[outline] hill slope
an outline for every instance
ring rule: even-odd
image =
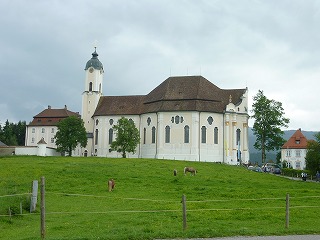
[[[23,210],[23,215],[18,215],[20,202],[24,202],[32,180],[45,176],[46,202],[46,239],[138,239],[215,237],[243,235],[283,235],[301,233],[320,233],[319,207],[318,203],[320,194],[320,184],[309,182],[295,181],[270,174],[252,172],[240,167],[220,164],[148,159],[126,159],[47,157],[14,157],[0,158],[0,239],[40,239],[40,224],[39,205],[35,214],[30,214],[27,210]],[[289,211],[292,215],[289,229],[284,229],[286,193],[290,194],[290,202],[294,207]],[[187,221],[187,230],[182,230],[182,195],[186,195]],[[195,167],[198,171],[197,176],[183,175],[183,168],[188,165]],[[107,181],[110,177],[116,180],[116,186],[114,192],[108,192]],[[17,214],[10,217],[7,212],[9,208]],[[173,176],[173,169],[178,169],[178,176]]]

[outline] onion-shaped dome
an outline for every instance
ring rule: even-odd
[[[99,70],[103,69],[103,66],[101,62],[99,61],[97,52],[96,51],[96,47],[95,50],[92,54],[92,57],[86,64],[85,70],[90,69],[88,68],[93,67],[95,69]]]

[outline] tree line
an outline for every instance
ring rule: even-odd
[[[20,121],[17,123],[9,122],[7,119],[3,127],[0,123],[0,141],[9,146],[24,146],[25,142],[26,126],[26,121]]]

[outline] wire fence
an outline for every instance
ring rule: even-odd
[[[181,204],[182,203],[181,199],[177,200],[156,199],[140,198],[123,198],[119,197],[107,196],[84,194],[71,193],[51,192],[46,192],[46,196],[53,195],[68,196],[90,198],[116,199],[119,200],[141,201],[171,203]],[[120,213],[139,213],[172,212],[181,212],[181,208],[179,209],[156,209],[134,210],[119,210],[97,211],[60,211],[46,212],[47,215],[54,214],[97,214]],[[274,197],[270,198],[260,198],[226,199],[219,199],[197,200],[186,200],[186,204],[192,203],[193,205],[199,203],[212,203],[243,202],[262,201],[281,200],[285,201],[287,197]],[[285,209],[284,203],[279,206],[265,206],[253,207],[213,208],[198,208],[186,209],[187,212],[220,211],[252,210],[277,209]],[[3,195],[0,198],[7,198],[21,196],[30,196],[32,193],[22,193],[18,194]],[[295,206],[290,206],[290,208],[320,208],[320,205],[293,205]],[[291,195],[290,200],[297,199],[309,199],[320,198],[320,196],[298,196],[292,197]],[[31,215],[40,215],[40,213],[18,213],[14,215],[20,216]],[[0,217],[8,217],[13,215],[7,214],[1,214]]]
[[[42,239],[44,239],[46,234],[46,216],[57,215],[93,214],[111,214],[118,213],[116,214],[141,213],[155,213],[182,212],[182,222],[183,230],[186,230],[187,226],[187,212],[227,211],[247,211],[285,209],[286,216],[285,221],[285,227],[288,228],[290,219],[289,214],[289,208],[293,209],[320,208],[319,204],[316,201],[315,205],[300,205],[296,204],[290,207],[290,198],[288,193],[285,198],[280,197],[266,198],[223,199],[187,200],[185,195],[182,195],[181,201],[176,200],[160,199],[136,198],[123,198],[117,197],[116,200],[129,201],[142,201],[155,203],[161,203],[167,207],[170,202],[170,208],[172,208],[172,203],[183,205],[179,208],[174,205],[174,209],[127,209],[100,211],[46,211],[46,196],[53,196],[70,197],[70,196],[83,198],[112,199],[116,198],[113,196],[107,196],[72,193],[50,192],[45,192],[45,178],[41,176],[40,199],[40,214],[33,213],[37,202],[38,186],[37,179],[33,183],[32,193],[26,193],[6,195],[0,196],[1,199],[15,197],[27,196],[31,197],[30,204],[30,213],[23,213],[22,208],[22,203],[20,200],[20,213],[13,213],[18,216],[35,215],[40,215],[40,234]],[[220,205],[224,203],[237,202],[272,201],[281,201],[285,200],[285,207],[282,201],[281,206],[277,204],[273,206],[244,207],[240,204],[236,207],[231,207],[227,205],[220,207],[205,207],[200,204],[207,204],[217,203]],[[291,197],[291,200],[298,199],[301,203],[301,199],[311,199],[320,198],[320,196],[299,196],[297,197]],[[2,214],[0,217],[8,217],[12,220],[12,212],[9,206],[8,214]],[[194,207],[199,204],[201,207]]]

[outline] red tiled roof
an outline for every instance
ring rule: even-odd
[[[101,97],[95,112],[93,116],[114,115],[121,115],[138,114],[163,111],[198,111],[217,112],[222,113],[229,102],[230,94],[232,97],[232,102],[236,104],[241,102],[241,96],[245,93],[246,89],[234,89],[228,90],[220,89],[202,76],[184,76],[180,77],[170,77],[163,82],[148,94],[147,95],[127,96],[109,96]]]
[[[308,141],[301,131],[301,129],[298,129],[290,138],[282,147],[282,149],[306,149],[307,147],[307,141]]]
[[[37,126],[56,126],[58,122],[62,119],[66,118],[70,116],[76,116],[80,118],[81,117],[79,113],[74,112],[70,111],[66,108],[60,109],[53,109],[50,107],[41,112],[35,116],[34,115],[33,121],[28,125]]]

